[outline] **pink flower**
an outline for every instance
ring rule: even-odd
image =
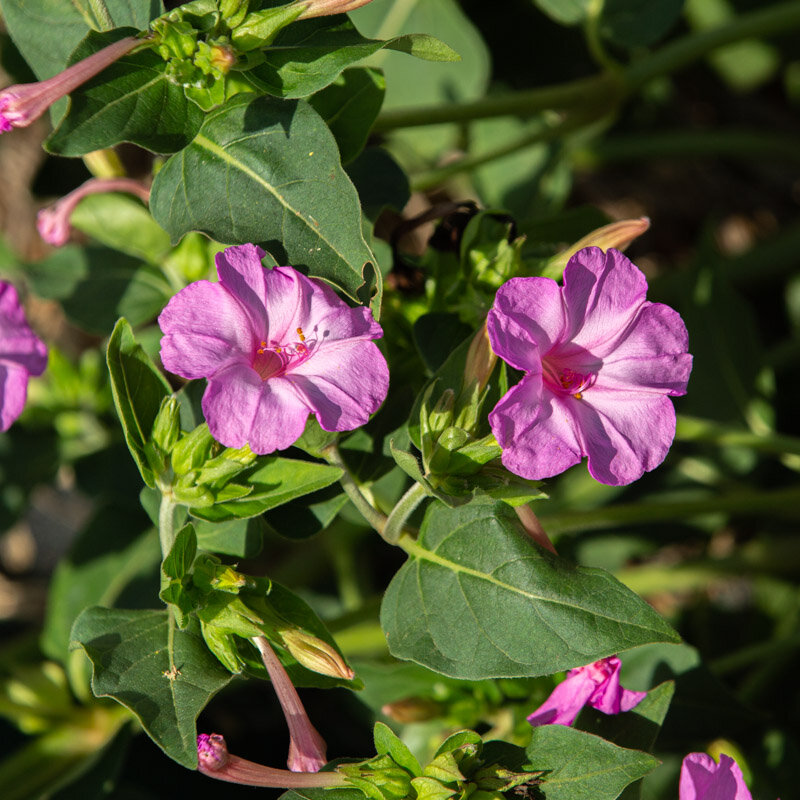
[[[663,462],[675,433],[675,412],[669,397],[685,394],[692,363],[685,326],[677,312],[667,306],[646,301],[647,282],[642,272],[619,251],[588,247],[575,254],[565,267],[563,288],[550,278],[514,278],[501,287],[486,322],[493,351],[511,365],[527,374],[503,397],[488,416],[493,432],[503,451],[502,461],[509,470],[527,479],[543,479],[560,473],[587,456],[590,475],[605,484],[620,485],[634,481]]]
[[[126,37],[105,47],[71,66],[47,80],[28,84],[13,85],[0,92],[0,133],[9,131],[15,127],[26,127],[37,119],[55,102],[71,92],[141,43],[139,39],[132,37]]]
[[[687,754],[682,764],[679,787],[679,800],[752,800],[752,796],[745,784],[740,768],[734,759],[725,754],[720,754],[720,761],[718,765],[712,757],[705,753],[698,753]]]
[[[616,714],[631,710],[646,696],[646,692],[638,692],[625,689],[620,686],[619,675],[621,663],[618,657],[614,656],[594,662],[586,666],[570,670],[566,679],[555,688],[547,700],[527,718],[533,727],[549,724],[571,725],[586,704],[606,714]]]
[[[290,734],[290,744],[287,765],[292,772],[317,772],[327,763],[326,752],[327,747],[325,741],[311,723],[294,686],[284,668],[264,636],[257,636],[252,640],[259,651],[285,716]]]
[[[53,246],[60,247],[67,243],[71,232],[70,217],[81,200],[89,194],[112,192],[123,192],[135,194],[146,204],[149,200],[149,189],[141,183],[130,178],[91,178],[52,205],[40,210],[37,215],[37,228],[42,239]]]
[[[174,295],[158,319],[163,332],[161,356],[165,369],[189,379],[208,378],[208,384],[201,405],[213,436],[225,446],[240,447],[247,442],[255,453],[264,454],[289,447],[302,435],[309,413],[314,413],[322,428],[329,431],[351,430],[364,424],[386,397],[389,375],[385,360],[372,340],[382,335],[382,330],[365,307],[351,308],[326,285],[287,266],[265,269],[260,262],[265,252],[251,244],[228,248],[216,258],[219,282],[197,281]]]
[[[39,375],[44,371],[47,361],[47,351],[45,345],[33,332],[27,322],[16,291],[11,284],[0,281],[0,431],[6,431],[21,413],[26,401],[28,380],[31,375]]]

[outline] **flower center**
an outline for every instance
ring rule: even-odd
[[[550,389],[560,394],[570,395],[579,400],[583,398],[583,392],[594,384],[597,376],[595,372],[579,372],[544,358],[543,363],[543,379]]]
[[[256,350],[252,360],[252,367],[259,375],[263,381],[273,377],[283,375],[289,368],[305,361],[309,356],[314,343],[306,341],[302,328],[298,327],[296,331],[298,341],[286,343],[262,340]]]

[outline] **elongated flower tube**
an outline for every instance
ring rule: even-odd
[[[290,743],[287,764],[292,772],[317,772],[327,763],[326,752],[326,743],[311,723],[294,686],[282,665],[265,637],[259,636],[252,639],[260,653],[285,716],[290,731]]]
[[[167,370],[189,379],[208,378],[208,384],[202,400],[203,411],[213,437],[226,446],[238,448],[248,444],[257,455],[288,448],[302,435],[310,412],[314,414],[324,431],[352,430],[365,424],[387,395],[389,379],[388,365],[372,340],[381,337],[383,332],[366,307],[350,308],[330,287],[287,266],[267,269],[260,262],[266,253],[252,244],[230,247],[215,257],[220,282],[198,281],[184,288],[171,299],[158,319],[162,330],[161,360]]]
[[[11,284],[0,281],[0,431],[6,431],[22,412],[27,398],[27,389],[29,378],[40,374],[44,371],[47,361],[47,350],[44,344],[33,332],[27,322],[16,291]]]
[[[329,15],[347,13],[363,6],[372,1],[370,0],[300,0],[297,5],[306,5],[305,9],[299,17],[299,19],[304,19]]]
[[[91,178],[52,205],[40,210],[37,215],[37,228],[43,240],[56,247],[64,246],[69,239],[71,232],[70,219],[75,209],[82,199],[90,194],[114,192],[123,192],[133,194],[141,199],[145,203],[149,203],[150,189],[132,178]]]
[[[135,37],[126,37],[111,44],[71,66],[49,79],[29,84],[13,85],[0,92],[0,133],[9,131],[15,127],[26,127],[40,117],[55,102],[68,94],[140,44],[140,40]]]
[[[720,754],[720,760],[717,764],[709,754],[696,752],[688,755],[682,761],[679,788],[679,800],[752,800],[752,796],[745,783],[741,769],[733,758],[725,754]]]
[[[233,783],[254,786],[292,789],[292,788],[340,787],[348,784],[346,778],[337,772],[306,773],[275,769],[229,754],[224,738],[218,734],[199,734],[197,738],[198,756],[198,771],[215,779]]]
[[[525,478],[537,480],[557,475],[587,456],[590,475],[602,483],[616,486],[630,483],[662,463],[675,435],[676,419],[671,397],[685,394],[692,364],[686,327],[678,313],[666,305],[646,301],[647,283],[643,273],[618,250],[588,247],[575,254],[565,267],[563,287],[547,277],[513,278],[499,289],[486,325],[494,353],[526,375],[502,397],[488,417],[493,433],[503,450],[502,461],[508,470]]]
[[[566,679],[555,688],[547,700],[527,718],[532,727],[549,724],[571,725],[583,707],[588,705],[606,714],[616,714],[630,710],[645,698],[646,693],[624,689],[620,684],[619,673],[621,665],[619,658],[612,656],[569,671]]]

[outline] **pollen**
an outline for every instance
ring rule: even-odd
[[[305,342],[305,338],[303,331],[301,327],[296,328],[296,332],[298,335],[301,342]]]
[[[576,399],[581,400],[583,399],[583,396],[581,392],[577,392],[579,393],[576,393],[572,396]]]

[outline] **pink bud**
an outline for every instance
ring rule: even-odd
[[[345,13],[356,9],[367,4],[370,0],[305,0],[306,7],[298,19],[305,19],[315,17]]]
[[[92,178],[70,193],[52,205],[40,210],[37,215],[37,228],[42,239],[53,246],[60,247],[67,243],[71,232],[70,221],[71,216],[80,201],[88,195],[96,193],[117,192],[125,192],[133,194],[140,198],[143,202],[147,203],[149,199],[149,189],[139,182],[129,178],[112,178],[106,179]]]
[[[13,85],[0,92],[0,132],[6,132],[15,127],[26,127],[37,119],[55,102],[68,94],[141,43],[136,37],[126,37],[104,48],[71,66],[47,80],[26,84]]]

